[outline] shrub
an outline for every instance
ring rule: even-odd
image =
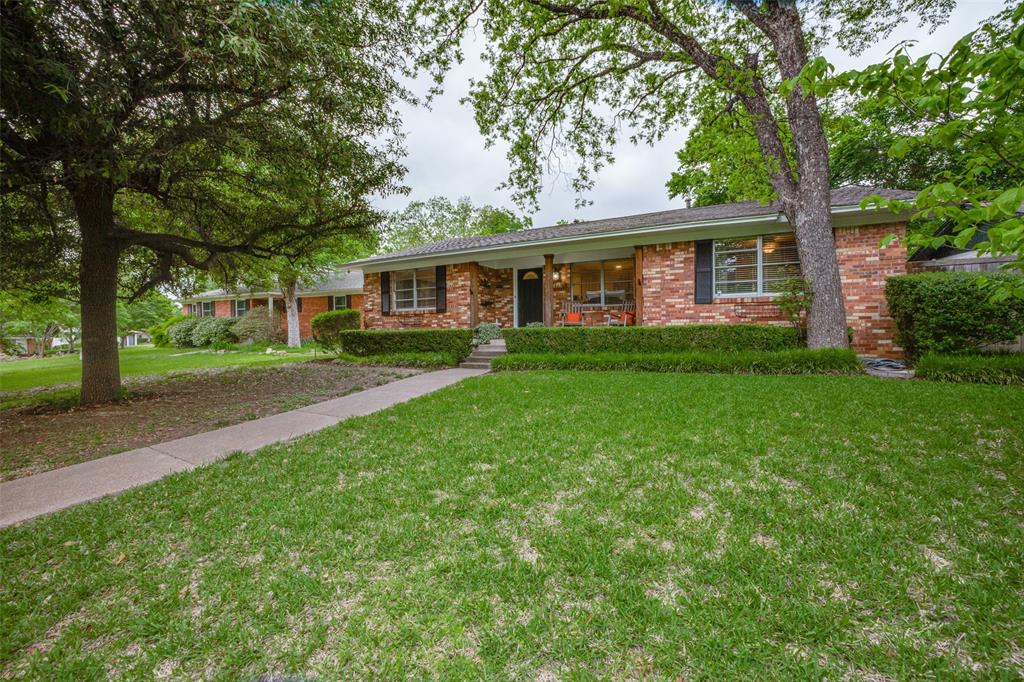
[[[951,382],[997,384],[1024,386],[1024,354],[1019,353],[1013,354],[945,355],[934,353],[927,353],[917,363],[915,376],[919,378]]]
[[[460,359],[449,353],[417,352],[408,352],[379,355],[359,356],[343,353],[338,355],[338,360],[346,364],[400,367],[429,368],[451,367],[457,365]]]
[[[192,331],[192,344],[197,347],[205,347],[216,343],[220,348],[237,340],[232,332],[232,328],[237,321],[237,318],[215,317],[204,317],[199,320]]]
[[[170,326],[167,330],[167,334],[174,347],[190,347],[194,345],[192,339],[192,333],[194,329],[199,322],[201,318],[187,317],[185,319]]]
[[[1024,333],[1024,299],[1011,299],[998,302],[990,301],[988,292],[978,284],[980,279],[1017,281],[1020,275],[989,273],[936,272],[896,276],[887,279],[885,291],[889,309],[897,328],[897,339],[910,359],[914,360],[928,352],[947,353],[960,353],[974,350],[984,345],[1012,340],[1016,336]]]
[[[168,333],[168,328],[189,318],[183,315],[176,315],[153,326],[148,329],[152,342],[155,347],[171,347],[172,341]]]
[[[734,351],[749,350],[770,351],[800,348],[799,332],[793,328],[765,325],[739,325],[694,324],[690,325],[652,327],[549,327],[506,329],[503,334],[510,353],[597,353],[601,352],[666,353],[696,351]]]
[[[807,330],[807,320],[813,301],[813,296],[810,283],[802,278],[790,278],[782,282],[779,290],[779,294],[775,299],[775,304],[787,317],[792,325],[797,329],[801,340],[806,342]],[[848,335],[852,332],[849,328]]]
[[[538,369],[572,371],[584,370],[615,371],[754,374],[777,375],[812,374],[835,375],[854,375],[863,373],[863,369],[853,351],[837,349],[791,349],[779,351],[736,351],[660,353],[581,353],[509,354],[492,360],[492,370],[533,370]]]
[[[317,314],[311,321],[313,337],[319,346],[327,351],[336,351],[340,346],[339,333],[346,330],[358,330],[361,325],[361,315],[358,310],[350,309],[340,309]]]
[[[358,356],[386,355],[396,353],[444,353],[452,355],[461,360],[472,352],[473,331],[469,329],[417,329],[415,330],[346,330],[338,333],[340,348],[343,352]]]
[[[257,307],[249,310],[242,317],[237,319],[231,329],[234,336],[242,343],[252,343],[265,344],[286,341],[287,335],[284,327],[282,314],[275,310],[271,315],[265,307]]]
[[[502,338],[502,332],[499,324],[495,323],[481,323],[475,328],[474,343],[476,345],[489,343],[490,341]]]

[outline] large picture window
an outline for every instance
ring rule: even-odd
[[[436,305],[436,272],[434,268],[399,271],[393,272],[391,278],[392,302],[394,310],[415,310],[434,309]]]
[[[741,296],[774,294],[785,280],[800,277],[801,273],[794,236],[790,234],[779,234],[745,238],[714,240],[714,291],[716,296]]]
[[[634,264],[632,259],[612,260],[576,263],[570,264],[570,285],[573,301],[581,305],[612,306],[634,302]]]

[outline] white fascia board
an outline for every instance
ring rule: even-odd
[[[402,269],[480,261],[509,260],[561,252],[569,249],[557,247],[571,245],[572,251],[586,251],[629,246],[638,246],[713,238],[721,238],[791,232],[788,220],[781,214],[769,214],[763,216],[747,217],[629,229],[590,235],[577,235],[513,244],[505,244],[430,254],[421,254],[378,261],[357,261],[348,265],[370,273]],[[859,205],[833,207],[832,213],[834,227],[843,227],[905,221],[909,214],[897,214],[883,210],[861,209]]]

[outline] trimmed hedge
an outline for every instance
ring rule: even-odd
[[[1013,298],[994,303],[989,300],[990,294],[977,283],[981,277],[991,280],[1020,280],[1021,276],[1002,273],[935,272],[895,276],[887,279],[885,289],[889,310],[897,328],[897,339],[910,359],[914,360],[928,352],[945,353],[969,352],[987,344],[1009,341],[1024,332],[1024,299]]]
[[[457,365],[460,359],[449,353],[415,352],[367,356],[357,356],[344,353],[337,355],[337,360],[343,363],[364,366],[378,366],[424,368],[432,368],[449,367]]]
[[[943,355],[935,353],[928,353],[921,358],[916,367],[915,376],[918,378],[949,382],[994,384],[1024,386],[1024,354],[954,355]]]
[[[175,315],[162,322],[150,327],[148,331],[155,347],[168,347],[172,345],[172,341],[168,333],[169,328],[187,319],[187,316],[181,315]]]
[[[413,330],[346,330],[338,333],[339,349],[343,352],[357,356],[375,356],[399,353],[440,353],[452,355],[460,360],[472,352],[473,331],[469,329],[417,329]]]
[[[525,353],[669,353],[697,351],[777,351],[798,348],[802,345],[796,328],[758,324],[693,324],[689,325],[644,327],[545,327],[506,329],[503,333],[510,354]]]
[[[346,330],[358,330],[361,325],[361,315],[358,310],[350,309],[341,309],[319,313],[311,319],[311,326],[314,339],[320,347],[327,351],[337,350],[340,346],[339,333]]]
[[[572,370],[704,373],[786,375],[818,374],[825,375],[855,375],[864,373],[862,366],[853,351],[834,349],[793,349],[778,351],[741,351],[658,353],[583,353],[509,354],[492,360],[492,370]]]

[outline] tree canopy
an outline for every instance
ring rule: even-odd
[[[491,68],[487,77],[473,84],[469,98],[475,107],[477,123],[489,142],[506,141],[511,169],[508,182],[520,204],[534,204],[548,172],[564,173],[581,194],[592,187],[595,172],[613,160],[611,149],[625,129],[636,142],[652,142],[696,120],[708,127],[720,126],[720,112],[742,108],[780,209],[793,227],[803,271],[815,294],[808,319],[808,344],[813,347],[835,347],[847,345],[845,312],[831,223],[829,151],[813,76],[828,66],[818,52],[828,39],[853,52],[889,33],[911,10],[917,13],[923,25],[934,26],[943,21],[954,0],[926,0],[918,3],[835,0],[799,3],[788,0],[743,0],[727,3],[669,3],[658,0],[473,0],[467,3],[448,0],[422,0],[426,11],[447,35],[458,35],[476,10],[489,44],[484,56]],[[708,133],[701,144],[714,145],[713,135]]]
[[[0,42],[4,95],[0,123],[4,223],[0,257],[9,284],[41,293],[79,296],[83,312],[83,403],[114,398],[119,384],[114,338],[117,290],[137,295],[166,282],[188,283],[194,268],[219,271],[222,280],[249,257],[298,256],[327,235],[365,235],[379,220],[368,199],[402,190],[396,100],[412,98],[398,79],[419,64],[416,24],[407,19],[403,5],[385,0],[334,0],[272,3],[140,0],[41,0],[2,3]]]
[[[1013,258],[1007,266],[1024,271],[1024,4],[1009,8],[959,40],[947,55],[926,55],[913,59],[903,48],[889,60],[866,69],[840,74],[830,83],[850,89],[861,97],[872,98],[917,122],[913,129],[899,132],[887,152],[897,162],[934,148],[955,157],[957,161],[937,173],[912,202],[878,202],[896,210],[913,209],[917,218],[950,227],[944,234],[924,233],[912,237],[912,246],[936,246],[950,242],[963,248],[983,225],[987,227],[987,238],[974,246],[982,253]],[[995,287],[995,297],[1024,296],[1024,287],[1003,285]]]
[[[433,197],[425,201],[413,201],[403,209],[388,216],[383,233],[383,247],[386,252],[391,252],[419,245],[451,238],[516,231],[530,226],[530,219],[518,216],[510,210],[486,205],[477,208],[468,197],[461,197],[454,203],[444,197]]]

